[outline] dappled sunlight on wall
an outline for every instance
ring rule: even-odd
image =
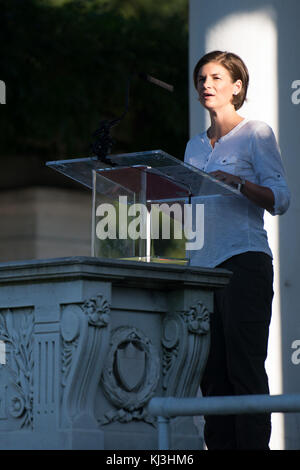
[[[276,16],[275,11],[270,7],[252,11],[229,14],[210,27],[206,34],[205,41],[205,51],[220,50],[226,50],[238,54],[245,62],[249,70],[250,78],[247,101],[238,113],[243,116],[250,119],[257,119],[267,122],[273,129],[278,140],[278,109],[277,56],[277,39]],[[266,364],[270,385],[271,394],[282,394],[281,332],[279,271],[278,217],[274,218],[268,212],[265,217],[265,227],[268,232],[269,241],[274,257],[274,291],[273,312],[271,325],[268,358]],[[276,449],[283,449],[283,415],[272,414],[273,430],[270,447]],[[208,113],[206,113],[206,128],[210,122]]]

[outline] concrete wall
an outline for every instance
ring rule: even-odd
[[[2,191],[0,199],[0,218],[1,222],[0,243],[0,262],[16,260],[52,258],[70,256],[89,256],[91,252],[91,234],[92,196],[91,191],[45,187],[18,188]]]
[[[192,81],[192,71],[196,62],[204,53],[215,49],[228,50],[239,54],[247,64],[250,74],[248,101],[239,111],[242,116],[266,121],[272,126],[279,142],[290,188],[292,193],[292,202],[288,212],[280,217],[267,216],[265,222],[274,256],[275,279],[274,283],[275,291],[267,366],[272,394],[300,392],[300,367],[297,350],[300,344],[300,324],[298,309],[297,295],[300,289],[300,278],[297,271],[300,260],[300,252],[298,246],[300,228],[299,219],[300,188],[298,181],[300,163],[298,157],[300,146],[299,122],[300,118],[300,93],[297,91],[300,85],[300,64],[298,55],[300,3],[296,0],[288,0],[284,2],[280,0],[241,0],[216,0],[212,3],[201,0],[190,0],[190,44],[189,48],[190,70],[189,84],[190,96],[190,132],[191,136],[207,128],[209,115],[200,107]],[[296,414],[274,415],[271,448],[276,449],[300,449],[300,416]]]

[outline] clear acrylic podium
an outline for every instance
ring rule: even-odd
[[[204,223],[204,212],[195,213],[196,202],[200,197],[201,201],[212,196],[223,197],[239,195],[238,190],[221,182],[204,172],[175,158],[161,150],[149,151],[109,156],[110,164],[106,164],[94,157],[63,160],[47,162],[46,165],[87,187],[92,190],[92,235],[91,252],[92,256],[117,259],[185,264],[189,264],[191,241],[199,231],[199,227],[195,226],[195,219]]]

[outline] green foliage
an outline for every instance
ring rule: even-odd
[[[0,155],[17,154],[21,156],[38,155],[43,159],[58,159],[89,155],[93,132],[97,129],[101,120],[119,117],[124,110],[127,81],[132,71],[143,71],[175,86],[173,93],[133,77],[131,82],[129,112],[121,123],[111,131],[115,142],[111,153],[140,151],[160,148],[178,157],[182,157],[188,135],[187,71],[188,53],[187,0],[165,0],[161,2],[147,0],[0,0],[1,12],[0,22],[1,60],[0,79],[6,82],[6,105],[0,108],[1,137],[0,146]]]

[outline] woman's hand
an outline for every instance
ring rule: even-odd
[[[241,189],[241,193],[251,201],[256,204],[260,207],[265,209],[272,213],[274,208],[275,200],[273,191],[270,188],[256,184],[246,180],[243,185]],[[209,174],[219,180],[227,184],[237,188],[242,182],[241,177],[227,173],[219,170],[209,173]]]
[[[237,188],[238,186],[242,181],[240,177],[235,175],[230,174],[220,170],[215,171],[210,173],[209,174],[220,181]]]

